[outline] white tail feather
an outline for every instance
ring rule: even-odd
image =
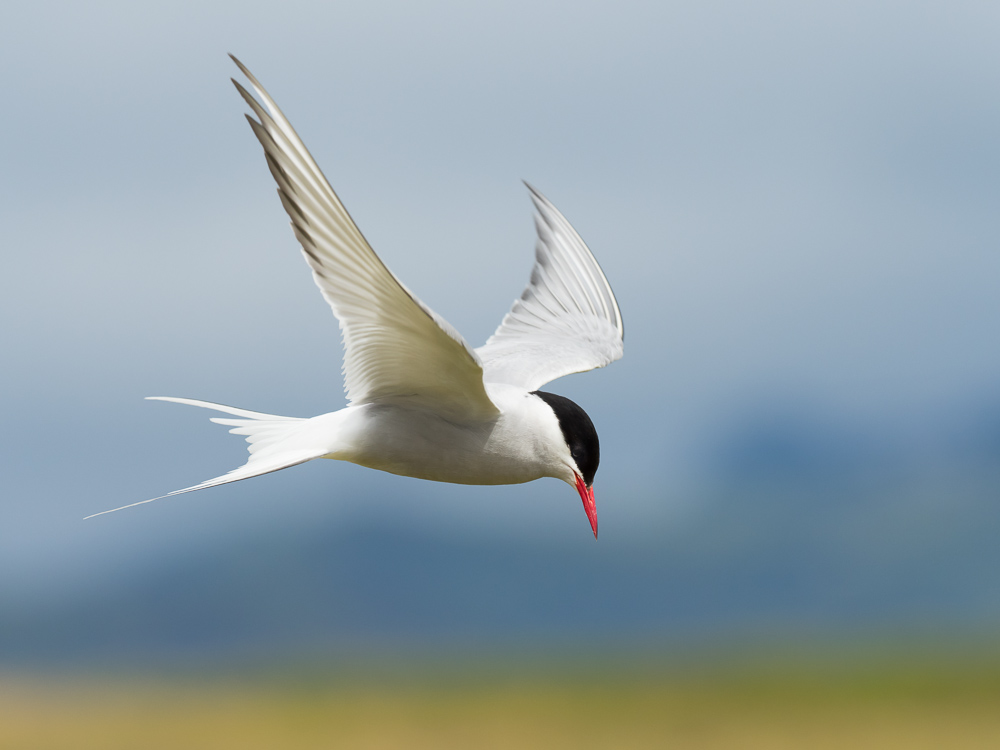
[[[245,464],[225,474],[186,488],[174,491],[158,497],[86,516],[84,520],[172,496],[229,483],[273,472],[318,458],[329,453],[328,449],[298,438],[303,437],[310,419],[265,414],[200,400],[171,397],[146,397],[150,400],[166,401],[201,407],[236,415],[242,419],[210,418],[212,422],[232,427],[231,433],[245,436],[249,446],[250,456]]]
[[[175,397],[159,397],[146,397],[146,400],[153,400],[184,404],[219,411],[254,420],[265,421],[277,420],[282,421],[306,421],[302,418],[289,417],[267,414],[201,400]]]

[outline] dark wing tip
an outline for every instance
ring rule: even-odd
[[[527,181],[522,179],[522,182],[525,186],[530,192],[533,200],[540,201],[544,203],[548,203],[548,201],[540,191]]]

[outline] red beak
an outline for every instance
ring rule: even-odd
[[[595,501],[593,488],[587,486],[579,475],[576,475],[576,487],[580,495],[591,526],[596,540],[597,539],[598,527]]]

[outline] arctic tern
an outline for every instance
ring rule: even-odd
[[[338,319],[345,349],[343,370],[348,407],[310,418],[276,416],[193,399],[169,397],[149,398],[207,408],[230,415],[210,419],[247,438],[250,456],[245,464],[223,475],[160,497],[180,494],[266,474],[319,458],[342,460],[399,475],[442,482],[481,485],[524,483],[547,476],[560,479],[577,488],[596,539],[598,529],[593,484],[599,461],[598,435],[587,413],[570,399],[538,389],[555,378],[604,366],[622,357],[624,330],[618,303],[597,261],[574,228],[542,194],[528,185],[536,213],[536,258],[529,284],[485,345],[473,350],[458,332],[403,285],[373,251],[285,116],[249,70],[231,55],[263,105],[233,78],[233,83],[257,118],[245,115],[262,146],[281,201],[317,286]]]

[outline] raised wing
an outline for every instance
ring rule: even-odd
[[[550,381],[569,374],[602,367],[622,357],[624,330],[621,314],[613,292],[594,256],[579,235],[552,203],[531,186],[527,185],[537,212],[536,223],[538,238],[535,263],[529,284],[486,344],[476,350],[484,366],[486,381],[512,384],[533,391]]]
[[[264,150],[270,171],[278,184],[278,193],[317,285],[339,321],[345,347],[344,378],[348,399],[354,404],[402,399],[454,418],[487,419],[499,413],[485,392],[481,362],[456,330],[407,290],[375,254],[285,116],[252,74],[236,58],[231,56],[250,82],[266,109],[235,80],[234,84],[258,118],[246,117]]]

